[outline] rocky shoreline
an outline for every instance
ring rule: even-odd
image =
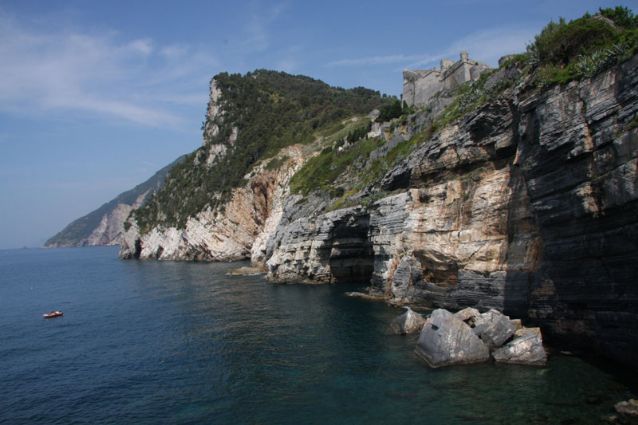
[[[266,269],[269,281],[320,283],[358,282],[368,285],[367,293],[373,298],[380,297],[396,305],[412,305],[456,311],[470,306],[482,311],[494,309],[543,329],[545,337],[561,341],[570,349],[586,348],[634,369],[638,351],[638,268],[638,244],[638,129],[635,125],[638,107],[638,55],[595,76],[566,84],[539,88],[526,79],[516,80],[521,71],[507,66],[490,75],[485,86],[511,85],[484,105],[454,121],[433,129],[436,108],[419,110],[401,122],[394,122],[380,135],[379,147],[351,167],[363,167],[418,135],[429,134],[427,141],[418,145],[383,175],[378,186],[365,187],[347,199],[356,205],[333,209],[334,199],[323,190],[302,194],[292,192],[290,182],[311,156],[320,154],[307,146],[291,145],[278,154],[282,166],[271,170],[264,161],[245,176],[244,186],[234,189],[224,208],[202,211],[188,219],[184,228],[156,226],[142,235],[134,222],[122,237],[121,258],[220,261],[250,258],[254,266]],[[333,190],[347,194],[347,185]],[[222,115],[222,104],[214,111]]]
[[[513,320],[494,309],[481,313],[473,308],[466,308],[455,313],[442,309],[435,309],[426,319],[408,307],[406,312],[395,319],[391,324],[392,332],[400,334],[420,333],[415,352],[421,358],[432,368],[454,365],[486,362],[491,358],[498,363],[543,366],[548,362],[540,328],[529,328],[523,327],[520,320]]]
[[[542,90],[520,85],[509,89],[474,112],[440,130],[387,173],[381,182],[387,196],[370,203],[326,212],[330,198],[316,191],[305,197],[290,192],[290,180],[307,159],[301,146],[291,146],[282,152],[283,167],[270,171],[262,162],[246,178],[245,186],[237,189],[223,211],[204,211],[189,220],[185,229],[157,228],[141,236],[134,223],[125,234],[121,246],[121,258],[224,261],[250,257],[254,266],[266,269],[269,281],[321,283],[359,282],[369,284],[367,292],[372,298],[380,297],[392,303],[458,310],[469,306],[484,311],[493,308],[542,328],[547,337],[564,342],[569,349],[587,348],[633,368],[638,354],[638,290],[636,286],[638,251],[635,241],[638,230],[638,130],[629,124],[638,111],[638,56],[590,79]],[[371,158],[425,130],[431,120],[426,110],[412,115],[404,125],[382,135],[388,146],[382,146]],[[491,77],[496,85],[508,75],[499,71]]]

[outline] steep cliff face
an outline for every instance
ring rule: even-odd
[[[638,56],[626,63],[589,81],[554,90],[538,98],[531,96],[520,99],[519,141],[517,157],[521,175],[526,185],[531,207],[542,243],[541,258],[529,285],[529,316],[565,338],[579,338],[628,363],[638,356],[638,270],[636,266],[638,258],[638,133],[635,127],[638,105]]]
[[[255,263],[263,264],[267,258],[270,235],[275,231],[284,212],[284,204],[288,198],[290,180],[307,158],[317,154],[333,133],[346,132],[361,119],[357,116],[390,101],[376,92],[362,88],[347,90],[333,87],[314,79],[270,71],[259,70],[245,75],[219,73],[211,82],[209,103],[203,130],[203,145],[184,159],[169,175],[164,186],[146,204],[131,215],[127,223],[128,229],[123,238],[120,255],[124,258],[149,258],[165,260],[190,260],[225,261],[252,258]]]
[[[368,282],[373,269],[372,245],[368,237],[368,231],[370,217],[366,210],[357,206],[311,217],[297,219],[281,227],[278,234],[270,236],[276,239],[277,247],[272,253],[267,262],[270,279],[278,281],[303,281],[313,283]]]
[[[163,189],[130,217],[122,246],[121,257],[181,260],[223,260],[248,259],[267,270],[270,281],[320,283],[369,283],[369,293],[393,303],[457,309],[469,306],[483,310],[494,308],[541,326],[549,337],[595,349],[627,363],[638,356],[638,211],[638,55],[619,65],[569,84],[538,84],[537,75],[513,62],[442,98],[436,98],[423,110],[377,126],[377,137],[362,137],[369,129],[367,117],[332,120],[320,131],[302,121],[314,114],[297,114],[297,100],[278,110],[290,92],[269,91],[282,82],[268,73],[231,79],[220,86],[213,81],[203,147],[189,156],[169,178]],[[295,111],[293,119],[275,123],[279,111]],[[240,164],[246,172],[241,177],[233,166],[247,154],[249,161]],[[305,133],[303,145],[288,143]],[[253,106],[255,96],[265,103]],[[262,136],[270,151],[259,144]]]
[[[284,201],[288,193],[289,180],[303,162],[303,150],[298,145],[283,149],[278,158],[282,158],[280,166],[275,169],[267,169],[268,162],[263,162],[253,168],[245,178],[247,182],[244,186],[233,190],[229,200],[222,208],[207,209],[188,219],[184,228],[172,227],[155,227],[149,232],[141,234],[137,225],[132,225],[122,239],[120,255],[124,258],[150,258],[168,260],[229,261],[254,257],[257,262],[263,257],[264,235],[271,231],[281,213]]]
[[[125,231],[124,227],[124,223],[132,211],[140,207],[150,192],[147,191],[138,196],[136,200],[131,205],[122,203],[117,204],[113,210],[103,216],[99,224],[91,233],[83,244],[90,246],[111,245],[115,245],[119,244]]]
[[[273,250],[267,262],[270,279],[332,282],[370,279],[370,293],[384,295],[389,301],[457,309],[463,307],[496,308],[542,325],[547,333],[577,344],[593,347],[627,363],[638,356],[638,192],[638,130],[635,125],[638,114],[638,57],[590,79],[542,91],[522,84],[437,133],[394,168],[381,180],[384,188],[395,193],[370,205],[308,216],[292,203],[272,238]]]

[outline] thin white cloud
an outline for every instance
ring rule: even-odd
[[[298,63],[295,58],[289,57],[287,57],[283,59],[279,61],[278,61],[275,68],[282,71],[289,73],[294,73],[298,67]]]
[[[490,64],[495,65],[500,57],[506,54],[524,51],[526,46],[537,32],[538,28],[514,28],[505,27],[501,28],[494,28],[473,33],[453,42],[445,48],[435,53],[428,53],[406,54],[402,53],[343,59],[330,62],[325,65],[329,67],[353,67],[383,65],[399,65],[403,68],[415,68],[435,65],[443,58],[448,57],[452,58],[463,50],[470,52],[471,57]]]
[[[530,27],[517,28],[507,27],[489,29],[473,33],[453,43],[451,47],[452,51],[457,52],[464,50],[470,52],[471,57],[493,65],[497,64],[499,58],[507,54],[518,53],[525,51],[527,45],[533,40],[535,35],[539,32],[540,28]]]
[[[192,104],[199,100],[204,108],[207,81],[217,62],[208,52],[184,46],[158,46],[149,38],[120,40],[115,33],[95,34],[29,28],[0,10],[0,55],[2,62],[0,69],[0,112],[24,114],[66,112],[87,112],[148,126],[161,127],[178,127],[183,121],[182,116],[170,107],[174,104]],[[204,94],[198,97],[194,94],[200,92]]]
[[[240,48],[248,52],[261,52],[267,50],[270,46],[271,42],[270,29],[276,20],[280,17],[287,7],[287,3],[279,3],[275,4],[267,3],[262,3],[258,1],[250,2],[247,23],[244,28],[244,35],[243,39],[240,43]]]
[[[345,59],[330,62],[325,66],[332,67],[355,66],[382,65],[389,64],[405,63],[411,61],[422,61],[424,57],[429,58],[429,55],[417,55],[393,54],[391,55],[380,55],[365,57]]]

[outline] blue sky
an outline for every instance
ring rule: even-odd
[[[479,0],[413,1],[232,1],[36,1],[0,1],[0,233],[0,248],[38,246],[68,223],[151,176],[159,168],[201,145],[200,127],[206,107],[209,79],[219,71],[246,72],[260,67],[308,75],[342,87],[365,86],[390,94],[400,94],[402,68],[431,68],[444,56],[456,58],[459,50],[467,49],[472,57],[494,65],[502,54],[520,51],[551,18],[574,18],[601,6],[624,5],[636,10],[638,1],[615,2],[578,0],[499,1]]]

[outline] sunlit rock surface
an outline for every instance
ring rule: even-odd
[[[428,365],[435,368],[457,364],[465,364],[483,362],[488,360],[490,355],[488,347],[472,330],[469,326],[446,310],[438,309],[433,311],[423,327],[416,348],[416,353],[426,361]]]
[[[546,364],[547,360],[547,355],[543,345],[542,337],[540,328],[523,328],[516,331],[514,335],[514,339],[502,347],[495,350],[492,354],[495,361],[499,363],[519,364],[537,366],[542,366]]]
[[[426,320],[423,316],[415,312],[411,308],[407,307],[405,312],[396,318],[391,322],[390,327],[393,333],[402,335],[420,332],[424,325]]]

